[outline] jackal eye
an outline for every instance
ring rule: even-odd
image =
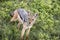
[[[34,20],[33,18],[32,20]]]

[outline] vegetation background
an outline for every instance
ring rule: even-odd
[[[60,0],[0,0],[0,40],[19,40],[20,39],[20,35],[22,27],[21,27],[19,31],[18,31],[17,27],[17,23],[19,22],[15,21],[17,22],[12,22],[10,25],[9,22],[11,18],[10,13],[14,11],[15,9],[19,8],[23,8],[27,10],[31,10],[32,14],[33,13],[37,12],[39,15],[39,17],[36,21],[36,22],[31,29],[29,37],[29,40],[60,40]],[[21,24],[21,26],[22,26],[22,25]],[[24,36],[24,38],[25,38],[25,37]]]

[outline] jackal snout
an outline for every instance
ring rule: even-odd
[[[39,14],[35,13],[32,18],[33,21],[35,19],[39,16],[37,15]]]

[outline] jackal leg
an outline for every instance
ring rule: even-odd
[[[18,13],[16,9],[14,12],[14,14],[11,20],[10,21],[10,22],[18,20],[17,19]]]
[[[20,25],[21,23],[19,21],[18,26],[18,31],[20,29]]]
[[[17,15],[15,14],[10,21],[10,22],[18,20],[17,19]]]
[[[26,40],[28,40],[28,38],[30,31],[30,27],[28,30],[27,28],[26,35]]]
[[[25,23],[24,22],[23,27],[21,34],[21,39],[23,39],[24,34],[27,28],[27,23]]]

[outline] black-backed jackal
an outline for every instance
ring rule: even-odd
[[[21,39],[23,39],[24,34],[27,28],[26,36],[26,40],[27,39],[31,28],[35,22],[36,19],[38,15],[36,12],[34,15],[31,15],[31,13],[21,8],[18,8],[20,9],[16,9],[12,14],[14,15],[11,16],[13,16],[10,21],[10,22],[18,20],[19,21],[18,26],[18,30],[20,28],[20,24],[23,24],[23,26],[21,34]]]

